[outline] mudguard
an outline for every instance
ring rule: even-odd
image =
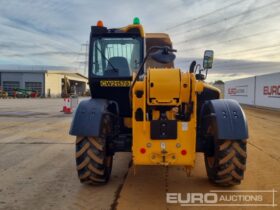
[[[99,136],[100,132],[101,122],[103,115],[107,113],[108,100],[104,99],[90,99],[88,100],[84,100],[79,103],[79,105],[76,110],[73,118],[70,130],[70,135],[79,136]]]
[[[214,118],[214,121],[216,125],[217,131],[217,139],[238,140],[248,139],[248,129],[246,117],[241,107],[237,101],[228,99],[218,99],[216,100],[212,100],[206,101],[202,108],[201,113],[203,113],[203,111],[207,106],[209,110],[210,109],[212,117]]]

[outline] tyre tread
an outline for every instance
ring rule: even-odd
[[[113,158],[111,157],[107,157],[105,153],[105,141],[102,141],[102,139],[93,137],[77,137],[76,140],[76,161],[78,176],[81,182],[87,182],[96,184],[97,183],[105,183],[109,180],[110,172],[105,173],[106,164],[107,160],[106,158]],[[111,171],[111,166],[109,166],[109,171]]]

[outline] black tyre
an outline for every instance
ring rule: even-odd
[[[246,168],[246,160],[247,156],[246,149],[246,140],[223,140],[215,138],[215,130],[210,125],[207,130],[208,131],[207,136],[212,145],[212,151],[205,154],[205,163],[208,177],[212,182],[221,186],[231,186],[240,184],[244,176],[244,172]]]
[[[88,137],[77,137],[76,142],[76,161],[78,176],[81,182],[98,183],[107,183],[109,179],[111,174],[112,166],[113,156],[108,156],[106,153],[106,142],[104,138]]]

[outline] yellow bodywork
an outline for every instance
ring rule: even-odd
[[[148,76],[147,87],[147,96],[150,100],[147,101],[147,104],[151,106],[154,105],[164,106],[166,105],[170,106],[175,105],[179,105],[180,103],[180,71],[179,69],[164,69],[164,70],[154,68],[156,69],[150,69]],[[169,90],[164,92],[162,90]]]
[[[120,30],[124,31],[125,32],[129,31],[131,29],[138,28],[140,32],[141,37],[144,37],[145,35],[143,27],[141,24],[138,24],[134,25],[136,24],[132,24],[130,25],[129,25],[125,27],[120,28]]]
[[[134,165],[182,165],[193,168],[194,164],[196,151],[196,133],[197,117],[196,113],[197,105],[197,94],[201,93],[205,87],[213,89],[213,87],[206,84],[202,81],[196,80],[194,73],[189,73],[183,72],[179,69],[168,65],[168,68],[161,68],[153,62],[150,66],[156,66],[159,68],[148,68],[142,80],[136,82],[132,91],[132,118],[124,118],[123,122],[126,128],[132,128],[132,147],[133,161]],[[160,109],[165,109],[166,119],[176,121],[177,127],[177,139],[151,139],[151,121],[155,121],[161,118]],[[176,116],[180,107],[184,106],[186,112],[191,112],[189,120],[178,119]],[[126,32],[134,28],[139,28],[141,37],[146,38],[142,25],[130,25],[119,29]],[[148,34],[147,38],[164,38],[167,43],[171,45],[168,35],[164,34]],[[117,85],[122,87],[131,85],[122,81],[112,84],[105,80],[102,84],[105,86]],[[136,114],[137,110],[142,110],[143,115],[141,120],[136,120]],[[136,92],[141,92],[141,94],[137,96]],[[135,78],[135,72],[132,77]]]
[[[133,114],[132,118],[133,142],[132,149],[134,165],[184,165],[190,167],[194,167],[196,140],[196,109],[197,105],[196,94],[203,90],[203,83],[197,82],[193,74],[181,72],[180,69],[166,68],[160,69],[154,68],[150,68],[142,81],[138,81],[136,82],[132,91],[132,100]],[[161,107],[165,107],[166,120],[177,120],[177,139],[151,139],[151,120],[159,120]],[[192,112],[190,120],[181,120],[176,117],[179,108],[183,105],[190,103],[191,101],[193,102],[192,107]],[[143,119],[138,121],[136,117],[138,109],[141,109],[143,113]],[[190,111],[190,108],[186,106],[186,112]],[[137,92],[142,94],[136,94]]]

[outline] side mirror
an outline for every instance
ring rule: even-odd
[[[211,69],[212,67],[214,56],[214,51],[212,50],[207,50],[204,52],[203,67],[205,69]]]
[[[160,49],[159,49],[153,53],[151,53],[151,58],[156,61],[160,63],[161,63],[165,64],[170,63],[175,60],[176,57],[174,53],[172,53],[172,52],[176,51],[167,47],[161,49]]]

